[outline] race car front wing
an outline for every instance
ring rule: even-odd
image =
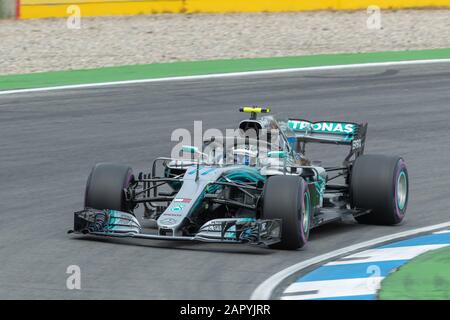
[[[144,233],[140,224],[136,217],[130,213],[113,210],[99,210],[88,208],[74,213],[74,229],[69,231],[69,233],[76,233],[110,237],[150,239],[157,240],[198,241],[204,242],[225,243],[236,243],[259,244],[270,245],[279,242],[281,237],[281,219],[267,220],[258,220],[251,218],[240,218],[218,219],[210,220],[201,227],[196,234],[191,236]]]

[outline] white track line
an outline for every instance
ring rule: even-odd
[[[384,277],[369,277],[367,278],[362,278],[344,279],[320,281],[300,282],[290,285],[284,293],[290,293],[294,295],[286,295],[281,298],[284,300],[300,300],[326,298],[334,298],[352,296],[368,295],[375,294],[380,287],[380,284]],[[300,293],[297,295],[294,293]]]
[[[450,59],[434,59],[432,60],[416,60],[389,62],[369,63],[340,65],[311,67],[297,68],[277,69],[256,71],[240,72],[225,73],[202,75],[159,78],[121,81],[71,85],[48,87],[27,89],[23,89],[0,91],[0,95],[5,95],[27,93],[42,92],[60,90],[65,90],[113,86],[161,82],[176,81],[199,80],[219,78],[239,77],[257,75],[265,75],[289,73],[304,71],[314,71],[335,70],[359,68],[364,68],[388,66],[411,65],[445,63],[449,63]]]
[[[276,287],[285,279],[304,269],[331,259],[347,254],[377,245],[395,240],[396,239],[412,236],[417,234],[429,232],[450,227],[450,221],[443,223],[434,225],[410,230],[394,234],[381,237],[353,245],[324,254],[293,265],[273,275],[259,285],[251,295],[250,299],[255,300],[267,300],[271,299],[272,294]]]
[[[424,245],[405,247],[384,248],[365,250],[361,252],[345,257],[347,259],[341,260],[337,260],[324,264],[324,266],[343,265],[362,263],[377,262],[397,260],[409,260],[421,254],[430,250],[433,250],[448,246],[448,244],[438,244],[434,245]]]
[[[443,230],[441,231],[435,232],[432,234],[441,234],[450,233],[450,230]]]

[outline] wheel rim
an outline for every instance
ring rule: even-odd
[[[404,171],[401,171],[398,177],[397,182],[397,203],[399,210],[403,210],[406,204],[407,194],[407,177]]]
[[[302,219],[302,222],[303,230],[305,234],[308,232],[309,228],[310,213],[309,215],[310,208],[309,193],[307,192],[305,192],[303,199],[303,205],[304,211]]]

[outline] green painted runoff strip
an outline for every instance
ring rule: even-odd
[[[445,247],[440,249],[431,251],[423,254],[409,262],[383,280],[381,284],[381,289],[379,293],[379,298],[383,300],[416,300],[420,299],[431,300],[450,300],[450,247]]]
[[[450,59],[450,48],[426,50],[361,53],[339,54],[327,54],[289,57],[262,58],[181,62],[123,66],[81,70],[48,72],[0,76],[0,90],[10,90],[84,84],[121,81],[197,75],[267,70],[338,65],[383,62],[415,60],[440,59]]]

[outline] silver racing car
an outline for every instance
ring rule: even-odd
[[[149,172],[134,173],[130,167],[118,164],[102,163],[95,165],[90,174],[86,185],[84,209],[74,213],[74,229],[69,232],[109,237],[125,237],[151,239],[260,244],[273,248],[294,250],[303,247],[307,242],[310,230],[318,226],[350,216],[362,223],[388,225],[399,224],[404,218],[408,200],[408,173],[404,159],[398,156],[364,155],[367,124],[330,121],[313,122],[300,119],[276,119],[268,114],[270,109],[254,107],[244,107],[239,111],[250,113],[250,118],[240,121],[236,135],[206,139],[202,146],[183,146],[180,158],[161,157],[154,160]],[[344,160],[333,167],[316,166],[305,154],[305,145],[312,143],[331,144],[347,146],[350,150]],[[150,229],[143,228],[140,222],[142,218],[153,220],[157,228]],[[143,217],[136,217],[138,207],[143,208]],[[266,113],[258,119],[258,113]]]

